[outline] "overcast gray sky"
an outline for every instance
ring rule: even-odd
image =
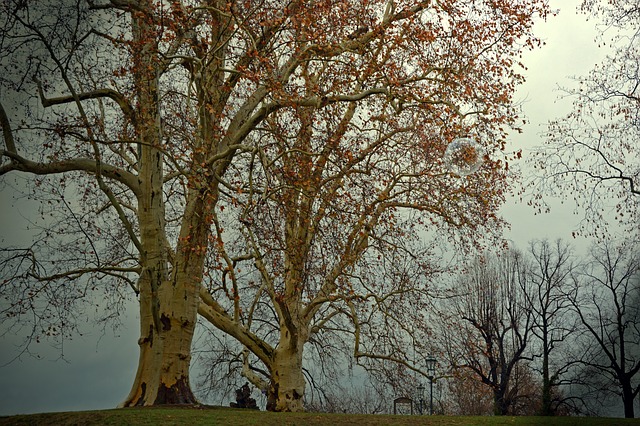
[[[15,345],[21,342],[20,337],[12,334],[0,335],[0,415],[26,413],[113,408],[126,397],[134,377],[138,354],[137,345],[138,329],[135,305],[124,316],[124,325],[119,331],[120,336],[87,327],[84,336],[65,343],[64,359],[60,359],[60,352],[42,343],[32,346],[39,359],[26,355],[8,364],[17,354]],[[550,0],[551,8],[560,10],[559,15],[536,25],[536,31],[546,42],[546,46],[526,55],[523,60],[529,69],[526,73],[528,82],[518,91],[518,98],[524,102],[524,110],[530,122],[521,135],[514,136],[512,147],[526,150],[542,143],[539,134],[544,129],[540,126],[549,120],[566,114],[571,106],[568,101],[558,101],[557,86],[571,86],[569,76],[586,74],[605,53],[595,43],[594,22],[587,22],[585,16],[575,14],[579,0]],[[522,248],[533,238],[561,238],[571,241],[571,233],[577,226],[580,216],[573,214],[573,205],[554,203],[551,214],[534,216],[532,209],[511,200],[503,210],[504,217],[513,225],[506,235]],[[0,246],[27,236],[26,225],[15,212],[19,210],[30,211],[30,205],[24,200],[14,201],[7,190],[0,194],[0,217],[3,224],[0,230]],[[586,245],[585,240],[579,240],[573,244]]]

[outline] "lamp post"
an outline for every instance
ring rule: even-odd
[[[435,369],[437,361],[434,357],[430,357],[425,360],[430,386],[430,415],[433,415],[433,384],[435,377]]]
[[[424,414],[423,410],[424,404],[424,395],[425,387],[422,383],[417,386],[417,390],[419,394],[419,411],[420,415]]]

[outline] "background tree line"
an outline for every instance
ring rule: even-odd
[[[640,264],[637,241],[618,242],[604,241],[593,245],[587,255],[578,259],[567,244],[562,242],[537,241],[532,243],[525,254],[513,249],[476,259],[458,279],[455,296],[444,306],[454,306],[448,329],[443,330],[445,357],[453,371],[464,370],[485,385],[493,397],[493,411],[497,414],[584,414],[600,412],[611,402],[623,406],[625,417],[633,417],[640,385],[640,339],[638,323],[640,311],[637,301],[640,294]]]

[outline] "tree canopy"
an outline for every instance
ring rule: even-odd
[[[35,332],[65,330],[73,324],[72,307],[101,291],[117,299],[128,286],[137,295],[140,307],[140,364],[126,406],[194,402],[189,383],[190,350],[197,312],[247,348],[247,375],[251,373],[249,353],[263,364],[272,410],[301,410],[305,384],[300,372],[303,345],[327,329],[349,325],[346,333],[354,339],[356,355],[404,362],[401,341],[372,340],[380,328],[388,331],[420,316],[413,308],[427,302],[428,278],[439,269],[430,262],[431,243],[422,244],[422,232],[445,231],[446,236],[471,239],[500,229],[497,211],[507,186],[509,153],[505,149],[507,129],[520,125],[517,108],[512,104],[513,89],[523,80],[518,70],[521,51],[539,45],[531,30],[534,20],[547,14],[545,1],[329,1],[222,1],[76,0],[57,5],[17,1],[3,2],[2,81],[13,102],[2,102],[0,118],[4,139],[0,176],[22,171],[32,176],[28,194],[42,201],[42,233],[31,246],[3,249],[4,311],[24,326],[33,312]],[[471,176],[458,176],[441,160],[447,145],[457,137],[471,137],[481,143],[483,166]]]

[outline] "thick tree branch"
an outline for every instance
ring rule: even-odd
[[[56,105],[60,105],[82,101],[95,99],[108,98],[117,103],[125,116],[135,125],[135,112],[133,108],[122,94],[112,89],[99,89],[88,92],[77,93],[77,94],[51,98],[47,98],[43,90],[41,83],[38,78],[34,77],[33,80],[36,82],[41,103],[46,108]]]
[[[75,158],[46,163],[35,162],[24,158],[14,152],[3,150],[0,155],[12,159],[11,163],[4,165],[0,167],[0,176],[12,171],[18,171],[41,175],[59,174],[71,171],[83,171],[92,174],[97,173],[98,166],[95,160],[88,158]],[[104,163],[100,165],[100,171],[103,176],[117,181],[128,187],[136,196],[139,192],[137,177],[128,171]]]
[[[204,287],[200,288],[200,302],[198,306],[198,313],[209,321],[221,330],[237,339],[242,344],[248,348],[253,353],[267,366],[271,366],[274,349],[267,343],[254,334],[247,330],[230,316],[226,312]]]

